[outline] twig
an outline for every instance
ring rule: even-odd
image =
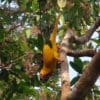
[[[6,64],[0,64],[0,67],[1,69],[10,69],[12,65],[13,65],[16,61],[21,60],[24,57],[26,57],[29,54],[29,52],[26,52],[25,54],[19,57],[18,57],[17,58]],[[11,65],[11,66],[10,66]],[[9,67],[10,66],[10,67]]]
[[[20,24],[18,25],[12,25],[8,31],[7,29],[7,32],[11,32],[12,31],[22,25]]]

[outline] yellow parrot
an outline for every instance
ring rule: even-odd
[[[48,43],[45,43],[43,47],[43,66],[41,70],[40,71],[40,79],[43,80],[48,80],[48,79],[52,74],[55,70],[56,68],[57,61],[59,60],[59,54],[56,43],[56,36],[58,27],[58,23],[59,21],[60,15],[59,15],[56,20],[53,31],[50,36],[50,40],[49,38]]]

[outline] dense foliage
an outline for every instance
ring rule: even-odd
[[[42,83],[38,78],[37,74],[41,68],[43,62],[42,59],[42,50],[43,44],[46,39],[48,39],[50,34],[53,29],[54,22],[57,14],[61,14],[62,15],[60,20],[61,20],[59,27],[58,35],[59,39],[58,43],[60,44],[61,40],[66,32],[67,28],[70,27],[74,29],[77,35],[81,35],[85,34],[88,26],[92,26],[93,23],[98,16],[99,18],[99,8],[100,4],[99,1],[95,0],[66,0],[67,2],[64,8],[58,6],[56,0],[0,0],[0,99],[3,100],[17,100],[21,99],[21,100],[25,99],[26,100],[33,98],[32,100],[41,100],[47,96],[49,98],[46,100],[53,100],[57,99],[59,100],[60,93],[59,68],[58,69],[54,74],[46,83]],[[72,86],[79,79],[80,75],[84,69],[84,65],[88,64],[88,60],[83,62],[80,58],[74,58],[74,61],[69,63],[72,67],[78,74],[71,81]],[[74,49],[79,48],[76,50],[81,49],[86,47],[91,48],[98,48],[100,44],[100,40],[98,36],[96,39],[92,39],[89,43],[81,46],[73,44],[74,48]],[[100,91],[98,91],[98,87],[94,86],[93,91],[92,90],[88,98],[92,98],[92,96],[91,95],[95,93],[95,98],[100,98]],[[95,47],[94,45],[93,43],[95,43]],[[62,1],[65,2],[65,0]]]

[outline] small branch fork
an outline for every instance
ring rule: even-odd
[[[16,61],[21,60],[25,57],[27,57],[30,53],[31,52],[26,52],[25,54],[19,57],[18,57],[15,59],[6,64],[2,64],[4,63],[0,62],[0,69],[11,69],[12,65],[15,64]]]
[[[100,51],[96,52],[98,51],[90,49],[77,50],[79,51],[72,50],[71,45],[70,47],[71,43],[83,44],[89,41],[91,37],[96,30],[100,25],[100,17],[99,19],[95,21],[94,25],[88,30],[86,34],[80,37],[79,37],[75,35],[73,30],[69,28],[66,33],[62,41],[61,46],[61,52],[60,50],[61,59],[63,59],[63,62],[61,64],[61,81],[62,85],[61,100],[84,100],[85,97],[90,90],[91,88],[94,84],[100,74],[100,67],[99,69],[100,63],[99,64],[100,60]],[[90,62],[88,66],[83,73],[79,80],[76,84],[74,88],[71,90],[70,82],[69,78],[68,65],[68,61],[66,59],[66,55],[69,56],[76,57],[80,57],[84,56],[93,57],[92,61]]]

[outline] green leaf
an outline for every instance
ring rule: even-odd
[[[80,77],[78,76],[74,77],[71,81],[71,86],[75,84],[77,82]]]
[[[19,37],[19,40],[18,40],[20,47],[23,52],[26,52],[30,50],[30,48],[29,48],[27,40],[24,33],[21,33]]]
[[[38,39],[37,44],[39,49],[42,50],[43,48],[43,39],[42,35],[38,35]]]
[[[27,9],[28,11],[32,11],[32,1],[31,1],[27,3]]]
[[[43,48],[43,42],[44,44],[43,38],[41,34],[39,34],[37,38],[33,40],[34,44],[34,47],[37,47],[41,52]]]
[[[83,65],[83,61],[82,63],[81,59],[77,58],[75,58],[73,63],[72,60],[70,63],[72,68],[76,71],[81,74],[82,73]]]
[[[26,29],[25,31],[27,39],[28,37],[29,39],[32,34],[31,29]]]
[[[1,2],[2,2],[6,0],[1,0]]]
[[[31,80],[31,83],[35,86],[40,86],[40,81],[38,80],[38,76],[36,75],[35,74]]]
[[[100,47],[100,39],[90,39],[99,45]]]
[[[98,95],[100,95],[100,90],[95,89],[94,92]]]
[[[32,3],[32,9],[33,11],[37,11],[39,7],[38,2],[37,1],[39,0],[33,0]]]
[[[13,2],[11,1],[13,0],[8,0],[9,3]]]

